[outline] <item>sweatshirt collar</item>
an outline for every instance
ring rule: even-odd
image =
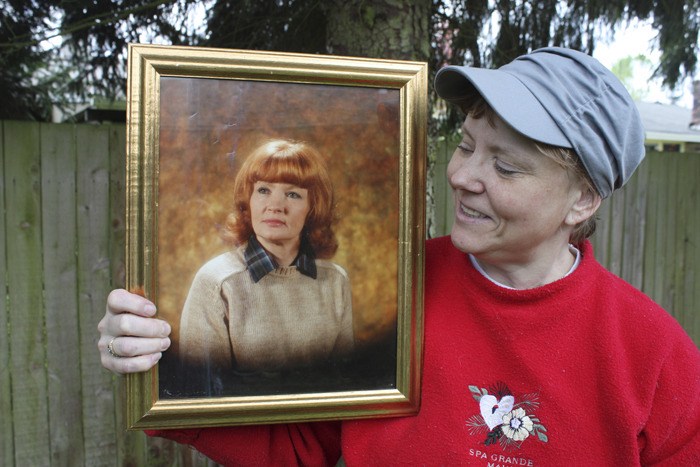
[[[472,254],[468,254],[469,259],[476,270],[487,279],[493,283],[503,288],[507,289],[516,290],[515,288],[508,286],[497,281],[489,276],[476,259]],[[571,268],[563,277],[565,277],[569,275],[575,271],[579,265],[581,261],[581,251],[575,246],[569,243],[569,250],[575,258],[574,262]]]

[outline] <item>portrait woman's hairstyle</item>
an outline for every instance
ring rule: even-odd
[[[333,187],[325,163],[318,151],[306,143],[283,140],[272,140],[256,148],[246,159],[236,177],[234,185],[233,211],[228,217],[223,235],[224,239],[236,245],[244,244],[253,233],[250,211],[250,201],[255,182],[262,181],[273,183],[286,183],[295,185],[308,190],[310,209],[306,219],[302,234],[312,247],[317,258],[331,258],[339,247],[332,227],[335,221]]]

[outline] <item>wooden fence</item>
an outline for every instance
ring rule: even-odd
[[[124,284],[124,179],[125,125],[59,125],[1,121],[0,165],[2,169],[0,203],[0,280],[6,299],[0,301],[0,466],[207,465],[208,461],[194,451],[163,440],[147,439],[142,432],[124,432],[122,380],[102,369],[96,349],[97,324],[104,313],[105,297],[111,289]]]
[[[209,460],[189,449],[164,440],[146,438],[142,433],[124,431],[122,380],[102,369],[96,349],[96,325],[104,313],[105,297],[112,288],[124,285],[124,167],[125,133],[123,125],[61,125],[0,121],[0,284],[7,299],[0,301],[0,466],[211,465]],[[700,223],[698,184],[700,177],[700,155],[651,154],[629,186],[604,207],[595,243],[601,262],[660,302],[683,324],[696,342],[700,342],[700,250],[698,246]],[[437,144],[434,182],[435,212],[434,234],[448,232],[450,225],[450,198],[443,173],[452,144]]]

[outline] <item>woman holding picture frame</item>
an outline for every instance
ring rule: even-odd
[[[154,433],[190,445],[224,465],[334,465],[341,453],[347,465],[652,465],[700,465],[700,351],[670,315],[637,290],[605,270],[595,259],[589,240],[600,203],[628,180],[644,156],[644,131],[634,103],[618,79],[591,56],[565,48],[544,48],[520,57],[495,71],[451,65],[439,71],[434,84],[439,95],[464,109],[463,137],[447,167],[447,178],[454,191],[455,221],[450,236],[426,242],[425,335],[422,402],[419,414],[413,417],[188,430],[165,430]],[[168,345],[166,324],[150,318],[156,309],[146,299],[117,290],[108,299],[100,343],[104,366],[118,373],[144,371],[154,365]],[[123,321],[130,321],[139,336],[132,349],[115,349],[130,358],[117,358],[107,353],[107,344],[124,329]]]

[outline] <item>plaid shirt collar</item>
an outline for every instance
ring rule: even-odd
[[[244,256],[247,267],[254,284],[258,282],[265,276],[279,267],[274,259],[262,246],[254,235],[251,235],[244,251]],[[317,272],[313,250],[306,240],[303,237],[298,255],[292,264],[303,274],[314,279],[317,277]]]

